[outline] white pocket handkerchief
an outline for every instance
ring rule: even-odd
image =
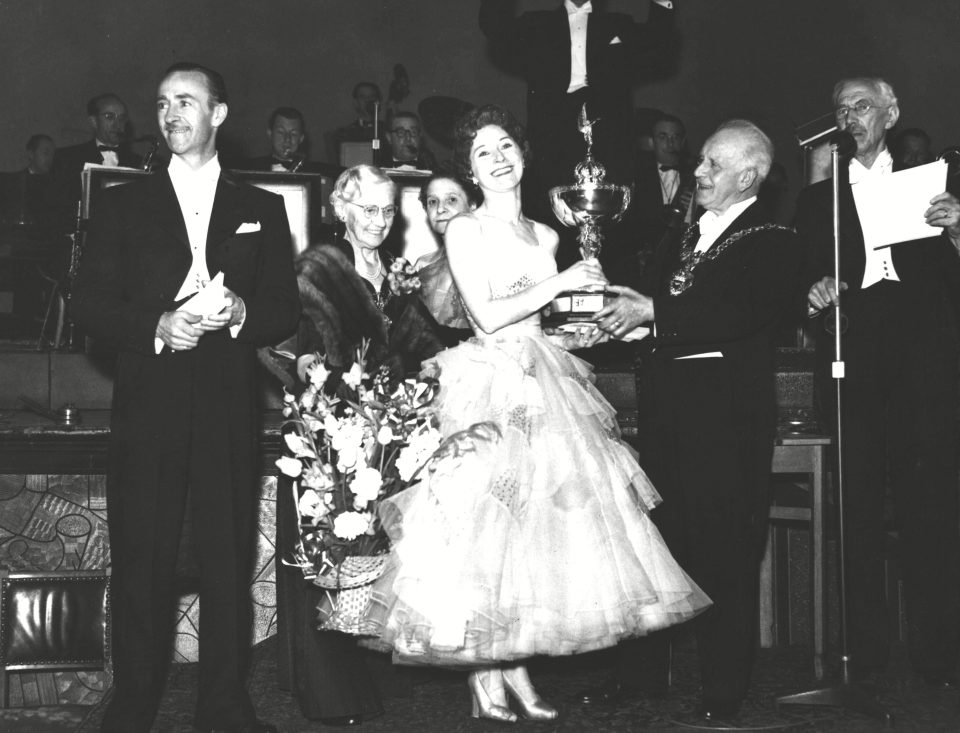
[[[237,230],[235,234],[241,234],[252,233],[260,231],[261,229],[259,221],[255,222],[243,222]]]
[[[615,36],[609,43],[609,45],[612,45],[621,44],[622,42],[619,36]]]

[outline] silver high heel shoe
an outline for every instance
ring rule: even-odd
[[[503,683],[522,709],[524,717],[531,720],[552,720],[558,717],[558,710],[546,703],[538,694],[532,685],[525,666],[518,665],[514,667],[503,669]]]
[[[506,694],[504,688],[504,678],[499,669],[490,668],[473,672],[468,675],[467,681],[472,694],[472,718],[484,718],[507,723],[516,722],[517,716],[507,706]]]

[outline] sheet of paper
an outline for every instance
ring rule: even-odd
[[[218,272],[204,287],[182,304],[177,310],[194,315],[205,316],[213,315],[220,312],[227,304],[224,289],[224,276],[222,272]]]
[[[875,249],[898,243],[939,235],[942,229],[927,225],[924,219],[924,213],[929,207],[932,198],[946,190],[947,161],[936,161],[931,163],[855,184],[851,187],[862,228],[866,246]]]

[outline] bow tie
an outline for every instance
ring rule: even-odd
[[[106,151],[117,152],[119,148],[116,146],[98,145],[97,147],[99,151]]]
[[[291,159],[287,160],[283,160],[276,157],[272,157],[272,165],[282,165],[285,169],[290,170],[296,165],[296,161]]]
[[[661,164],[659,166],[659,170],[664,172],[673,170],[674,171],[680,171],[680,165],[669,165]]]

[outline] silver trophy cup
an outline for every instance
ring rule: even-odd
[[[606,172],[604,166],[594,159],[592,151],[593,142],[592,127],[595,122],[587,120],[585,104],[580,113],[579,126],[587,144],[586,158],[575,166],[575,184],[550,188],[549,197],[554,214],[564,225],[579,228],[578,240],[583,259],[598,258],[603,242],[602,225],[619,220],[628,208],[632,196],[628,186],[604,182]],[[545,324],[553,327],[593,320],[594,314],[604,306],[606,295],[603,289],[587,290],[561,292],[548,306],[544,318]]]

